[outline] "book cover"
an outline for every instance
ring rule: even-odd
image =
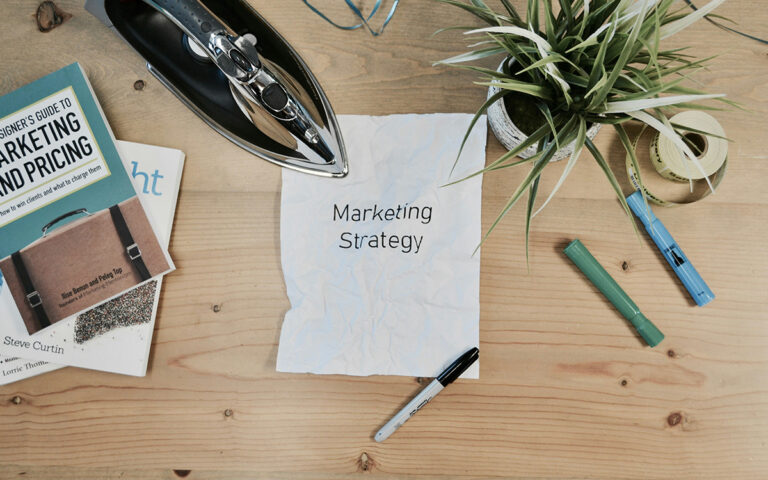
[[[96,306],[173,269],[172,261],[162,246],[122,163],[114,138],[80,64],[75,63],[0,97],[0,269],[27,332],[33,334],[52,328],[57,322]]]
[[[150,298],[145,295],[138,299],[129,292],[98,307],[62,321],[54,328],[31,337],[22,329],[11,329],[1,326],[15,324],[11,322],[0,322],[0,353],[7,356],[0,356],[0,385],[9,383],[70,365],[136,376],[145,376],[160,293],[160,278],[155,286],[145,285],[137,288],[154,288],[154,295]],[[134,186],[152,219],[157,221],[157,232],[166,248],[169,244],[184,162],[184,153],[178,150],[129,142],[117,141],[126,169],[132,178]],[[0,276],[0,317],[18,315],[11,296]]]

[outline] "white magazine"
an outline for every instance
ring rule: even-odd
[[[82,334],[84,325],[94,325],[83,321],[88,312],[60,321],[50,328],[32,336],[28,335],[5,282],[0,287],[0,318],[17,317],[11,321],[0,321],[0,385],[9,383],[67,366],[72,366],[137,376],[145,376],[159,300],[162,279],[157,279],[151,306],[151,318],[143,323],[127,326],[118,326],[84,341],[89,335]],[[122,160],[138,194],[152,220],[160,241],[166,249],[169,244],[184,162],[184,153],[178,150],[123,141],[117,141]],[[80,325],[79,343],[75,340],[79,316]],[[146,284],[136,289],[152,287]]]

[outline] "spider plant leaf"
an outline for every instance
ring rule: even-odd
[[[674,132],[676,136],[678,136],[684,145],[693,151],[692,144],[677,133],[669,120],[666,114],[659,107],[653,110],[661,121],[663,125]],[[690,192],[693,192],[693,187],[692,172],[689,171],[690,167],[688,163],[684,163],[684,165],[688,171]],[[708,181],[710,188],[712,188]]]
[[[642,0],[642,4],[640,8],[640,13],[637,15],[628,37],[621,50],[619,57],[616,61],[606,83],[599,92],[594,95],[590,103],[590,107],[595,107],[605,102],[608,96],[610,90],[629,60],[638,38],[644,17],[648,7],[648,3]]]
[[[541,157],[541,151],[530,157],[526,158],[520,158],[514,161],[509,161],[505,163],[498,165],[485,167],[482,172],[476,172],[479,173],[487,173],[491,171],[502,170],[502,169],[511,168],[527,163],[533,163]]]
[[[518,13],[515,7],[507,0],[501,0],[502,5],[503,5],[511,18],[517,22],[523,25],[522,19]]]
[[[594,64],[589,77],[589,92],[592,92],[594,88],[598,83],[603,84],[607,81],[604,63],[605,55],[610,41],[604,41],[601,45],[595,57]],[[609,35],[615,31],[616,26],[613,22]],[[588,93],[584,96],[587,98],[591,95]],[[604,79],[602,83],[600,79]]]
[[[585,94],[585,98],[591,97],[594,93],[602,88],[606,84],[608,80],[607,75],[602,63],[597,65],[598,71],[592,73],[598,73],[594,77],[596,81],[590,90]]]
[[[545,100],[552,100],[552,96],[545,87],[511,79],[496,79],[489,82],[473,82],[477,85],[492,87],[495,87],[504,90],[515,91],[527,94]]]
[[[435,0],[439,2],[457,7],[471,13],[482,20],[491,25],[496,25],[498,24],[496,15],[490,14],[482,8],[470,4],[466,4],[460,1],[456,0]]]
[[[648,3],[653,4],[657,3],[653,0],[620,0],[619,5],[617,8],[618,13],[623,16],[633,16],[639,14],[642,8],[646,6]]]
[[[535,30],[539,30],[539,0],[528,0],[527,5],[527,20],[528,28]],[[544,1],[550,1],[546,0]]]
[[[577,18],[577,21],[580,17],[582,23],[585,23],[584,31],[593,31],[605,22],[608,17],[615,7],[610,5],[606,2],[601,0],[597,0],[591,1],[585,7]]]
[[[541,172],[531,184],[529,188],[529,192],[527,201],[526,212],[525,239],[526,264],[530,272],[529,245],[530,231],[532,216],[532,212],[535,202],[541,177]],[[535,164],[533,168],[537,168]]]
[[[659,32],[662,40],[681,31],[705,16],[721,4],[726,0],[713,0],[705,5],[690,13],[684,17],[674,21],[662,25]]]
[[[670,90],[674,90],[679,84],[685,80],[683,77],[670,82],[664,83],[659,83],[650,89],[645,89],[638,92],[614,97],[616,102],[619,101],[627,101],[634,100],[651,99]]]
[[[633,120],[632,117],[627,116],[619,117],[609,117],[602,115],[584,115],[585,120],[589,123],[598,123],[608,125],[612,125],[624,123]]]
[[[634,142],[631,142],[622,125],[615,125],[618,133],[621,128],[619,135],[627,153],[627,160],[631,161],[634,175],[630,177],[631,186],[640,191],[646,210],[649,210],[648,201],[645,187],[640,176],[640,171],[636,156],[636,147],[646,128],[645,124],[640,131]]]
[[[473,5],[481,9],[485,10],[488,14],[493,16],[495,18],[498,25],[502,25],[504,17],[498,14],[490,8],[481,0],[470,0]]]
[[[643,46],[649,57],[645,70],[652,69],[656,70],[658,73],[658,52],[652,44],[641,38],[637,39]],[[639,58],[636,55],[635,59]]]
[[[625,74],[621,74],[619,79],[623,79],[627,81],[631,84],[636,87],[642,92],[648,92],[647,88],[631,78],[631,77]]]
[[[563,62],[564,58],[558,55],[548,55],[548,56],[537,61],[517,72],[517,76],[518,75],[522,74],[534,69],[539,69],[549,63]]]
[[[575,45],[566,51],[566,53],[570,53],[577,50],[583,50],[590,46],[596,45],[599,43],[598,40],[599,35],[606,30],[612,27],[611,23],[602,26],[583,41]],[[604,41],[606,43],[610,43],[609,37],[612,35],[608,35]]]
[[[555,29],[555,19],[552,10],[551,0],[544,1],[545,25],[545,29],[547,40],[550,45],[555,45],[557,41]]]
[[[559,0],[559,4],[561,9],[561,13],[566,21],[566,26],[570,26],[574,20],[572,8],[572,0]]]
[[[478,41],[467,46],[467,48],[472,49],[476,49],[476,47],[478,47],[488,45],[497,45],[496,41],[492,39],[478,39]],[[498,47],[502,48],[503,51],[503,47]]]
[[[634,112],[641,110],[673,105],[681,103],[707,99],[719,98],[724,96],[724,94],[706,94],[704,95],[686,95],[663,97],[651,99],[620,101],[607,102],[605,107],[602,113],[627,113]]]
[[[456,167],[461,154],[471,132],[479,119],[495,101],[500,101],[507,92],[503,90],[489,97],[477,111],[473,117],[462,140],[460,147],[453,165],[450,172],[449,176],[453,174],[453,172]]]
[[[573,152],[570,156],[565,168],[558,181],[543,204],[538,209],[533,215],[534,217],[540,213],[548,204],[562,185],[570,173],[579,158],[584,146],[586,137],[586,121],[582,118],[579,119],[578,131],[574,146]]]
[[[681,93],[691,95],[706,95],[701,90],[695,89],[689,87],[685,87],[680,85],[676,85],[668,91],[675,93]],[[718,97],[713,100],[722,103],[724,103],[730,106],[741,110],[745,110],[741,104],[737,102],[728,99],[724,97]],[[704,105],[695,104],[701,107]],[[686,102],[686,106],[690,104]]]
[[[520,65],[524,67],[536,61],[531,53],[521,46],[514,43],[506,42],[499,36],[491,35],[491,38],[502,48],[507,52],[508,56],[512,57]],[[509,62],[503,62],[503,71],[508,72]],[[534,70],[532,72],[535,79],[539,80],[539,72]]]
[[[596,7],[590,19],[588,26],[588,30],[593,30],[604,23],[618,11],[619,2],[612,0],[601,2],[596,2]]]
[[[607,163],[600,152],[589,138],[586,137],[585,144],[595,160],[603,171],[609,181],[634,229],[636,235],[640,235],[638,228],[633,215],[627,203],[618,181]]]
[[[487,48],[464,53],[459,55],[435,62],[432,64],[433,66],[460,63],[478,60],[484,58],[498,54],[503,53],[504,49],[500,47],[493,47]]]
[[[441,28],[435,31],[431,36],[433,37],[439,34],[447,31],[458,30],[470,30],[476,28],[476,26],[451,26],[447,27]]]
[[[653,86],[657,84],[659,80],[653,78],[642,71],[633,67],[628,66],[625,70],[635,78],[639,82],[646,86],[648,88],[653,88]]]
[[[564,56],[553,52],[548,55],[546,59],[542,59],[535,62],[530,65],[524,69],[518,72],[518,74],[532,70],[533,70],[532,66],[536,63],[536,68],[540,68],[548,63],[553,62],[566,63],[575,70],[577,74],[582,76],[587,77],[587,72],[582,68],[578,65],[572,62],[569,58]],[[563,73],[561,70],[561,74]]]
[[[558,151],[561,148],[559,144],[556,127],[555,127],[552,115],[550,110],[546,103],[542,102],[537,102],[536,104],[538,109],[544,116],[547,122],[551,129],[553,136],[555,139]]]
[[[496,27],[486,27],[468,31],[464,33],[468,35],[484,32],[513,35],[525,38],[533,42],[533,43],[547,51],[551,51],[551,45],[543,38],[541,36],[530,30],[514,26],[500,26]]]
[[[454,64],[448,64],[446,65],[455,68],[473,71],[487,76],[487,81],[504,80],[515,80],[512,76],[502,71],[501,72],[496,70],[483,67],[479,67],[474,65]]]
[[[534,166],[526,177],[518,186],[506,203],[497,217],[483,237],[480,243],[475,250],[475,252],[480,248],[506,214],[516,203],[522,195],[529,187],[540,175],[543,169],[548,163],[554,155],[556,151],[555,142],[549,142],[544,148],[543,154],[536,162]]]
[[[581,76],[575,75],[564,71],[564,77],[567,81],[573,85],[583,88],[587,88],[589,80],[587,76]]]
[[[654,14],[654,18],[653,43],[652,50],[656,58],[655,67],[656,65],[656,73],[660,79],[662,70],[658,63],[658,55],[660,47],[660,42],[661,38],[659,32],[661,25],[661,21],[659,11],[659,9],[655,9]]]
[[[685,95],[707,95],[703,91],[678,84],[672,86],[667,90],[669,93],[673,93]],[[722,101],[722,97],[719,97],[715,100]],[[685,80],[684,76],[681,80]]]
[[[643,185],[640,172],[639,164],[636,153],[636,145],[631,141],[622,124],[616,124],[614,127],[624,148],[626,151],[636,175],[637,181],[640,185],[642,187]],[[643,198],[645,199],[645,190],[641,188]]]
[[[492,170],[501,165],[504,161],[521,153],[529,147],[538,143],[541,139],[546,137],[550,132],[548,125],[543,125],[517,146],[507,152],[487,166],[467,176],[452,182],[448,183],[442,186],[449,186],[464,181]],[[514,163],[515,165],[525,163],[534,159],[533,158],[529,158]],[[465,141],[469,134],[469,131],[465,136]],[[555,118],[556,122],[560,118]],[[487,102],[488,106],[491,104]]]
[[[695,133],[701,135],[707,136],[724,140],[732,143],[735,141],[727,137],[719,135],[709,132],[698,129],[692,127],[670,122],[670,123],[677,133],[682,132]]]
[[[709,105],[705,105],[694,103],[682,103],[674,106],[674,108],[678,109],[691,110],[698,110],[707,112],[711,112],[726,111],[726,108],[717,107]]]
[[[705,62],[714,58],[714,56],[710,57],[693,62],[687,62],[680,65],[674,67],[666,65],[662,69],[660,74],[656,72],[649,74],[648,77],[650,79],[660,79],[668,76],[674,74],[681,72],[689,71],[700,68],[703,68]]]

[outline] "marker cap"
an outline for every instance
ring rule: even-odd
[[[640,311],[633,301],[607,272],[591,253],[583,244],[579,239],[574,239],[563,251],[591,282],[595,285],[616,308],[626,318],[631,321]]]
[[[479,348],[474,347],[463,354],[441,373],[436,379],[438,381],[445,387],[454,381],[476,361],[479,357]]]
[[[663,333],[649,320],[641,313],[638,313],[631,321],[637,332],[650,347],[655,347],[665,338]]]
[[[579,240],[575,238],[563,251],[582,272],[603,294],[614,306],[634,327],[638,333],[649,346],[654,347],[660,343],[664,336],[641,312],[632,300]]]
[[[626,197],[627,204],[634,213],[642,222],[646,229],[652,228],[652,222],[657,219],[654,213],[646,203],[641,192],[638,190]]]
[[[704,306],[716,297],[663,224],[644,201],[640,191],[636,191],[626,198],[628,205],[634,213],[642,222],[646,230],[686,289],[698,306]]]

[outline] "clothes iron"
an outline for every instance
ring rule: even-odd
[[[299,55],[245,0],[86,0],[85,7],[131,45],[146,60],[149,71],[209,125],[231,141],[253,154],[284,167],[321,176],[342,177],[348,173],[348,163],[342,137],[332,108],[320,85]]]

